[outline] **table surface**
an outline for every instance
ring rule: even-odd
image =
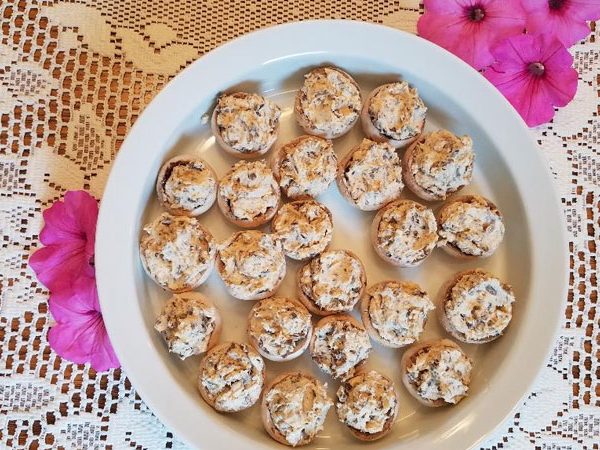
[[[0,48],[0,419],[0,448],[133,448],[140,449],[187,448],[147,408],[121,369],[99,374],[86,365],[75,365],[56,356],[47,343],[47,332],[52,323],[47,304],[48,294],[26,264],[30,254],[37,246],[43,210],[69,190],[86,189],[100,198],[113,160],[127,132],[145,106],[173,76],[205,52],[236,36],[273,24],[309,18],[349,18],[377,22],[414,33],[422,7],[417,0],[290,1],[204,0],[82,0],[66,1],[0,0],[1,43]],[[534,388],[516,414],[491,435],[482,448],[598,449],[600,440],[600,343],[597,276],[598,251],[596,245],[600,235],[600,88],[600,33],[596,30],[587,40],[571,48],[580,77],[578,93],[572,103],[558,112],[553,122],[531,131],[554,174],[567,219],[571,257],[570,286],[559,336]]]

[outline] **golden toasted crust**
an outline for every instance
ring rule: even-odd
[[[281,201],[279,200],[277,207],[273,208],[269,208],[269,210],[266,214],[262,215],[251,221],[246,221],[235,218],[231,212],[228,207],[225,199],[221,196],[217,195],[217,202],[219,207],[226,219],[235,225],[240,227],[249,229],[258,227],[270,221],[278,210]]]
[[[385,204],[375,204],[368,206],[359,206],[356,201],[352,197],[348,185],[345,178],[345,172],[348,165],[357,151],[361,150],[361,146],[367,140],[363,140],[352,148],[338,163],[336,182],[338,189],[344,198],[357,208],[364,211],[374,211],[382,208]],[[396,200],[400,194],[399,193],[392,199],[388,199],[386,203],[389,203]]]
[[[272,296],[278,288],[283,280],[284,277],[281,277],[278,282],[273,288],[266,292],[252,296],[246,299],[240,299],[238,300],[249,301],[260,300]],[[219,273],[224,270],[224,264],[217,252],[216,264],[216,268]]]
[[[148,267],[146,259],[141,253],[140,258],[144,272],[158,285],[163,289],[176,294],[190,291],[196,288],[205,282],[208,278],[212,272],[213,268],[212,266],[207,270],[201,278],[193,285],[187,285],[178,289],[173,289],[156,282],[154,275],[151,272]],[[209,247],[216,245],[214,238],[208,229],[199,223],[195,226],[202,231],[206,238]],[[215,261],[214,260],[210,262],[211,266]],[[219,252],[215,252],[215,259],[217,254]]]
[[[368,96],[363,105],[360,116],[363,131],[368,138],[376,142],[386,142],[398,149],[404,148],[414,142],[420,135],[420,133],[410,138],[399,140],[386,137],[373,125],[368,111],[369,109],[372,98],[386,85],[382,85],[374,89]],[[424,128],[426,120],[424,118],[420,124],[421,133]]]
[[[290,149],[294,148],[299,144],[308,138],[320,137],[327,140],[330,145],[333,145],[330,139],[323,138],[322,136],[312,135],[303,135],[292,140],[281,146],[275,148],[270,159],[270,166],[277,182],[279,184],[281,180],[281,165]],[[307,194],[301,195],[290,195],[287,189],[281,188],[281,189],[288,198],[292,200],[297,200],[310,199],[314,197]]]
[[[320,308],[308,297],[303,292],[301,280],[301,273],[306,264],[305,264],[298,269],[296,276],[296,289],[298,298],[307,309],[313,314],[320,316],[329,316],[337,314],[340,315],[340,311],[328,311]],[[348,250],[339,250],[354,258],[358,261],[361,267],[361,287],[359,297],[362,297],[365,291],[367,282],[366,277],[366,271],[364,265],[358,256],[354,253]],[[309,260],[307,264],[311,264]]]
[[[292,446],[287,440],[283,434],[279,432],[273,423],[268,409],[266,397],[268,392],[277,384],[288,377],[296,375],[304,377],[318,384],[318,381],[314,376],[300,372],[289,372],[280,375],[275,378],[264,387],[261,400],[261,416],[264,428],[269,435],[275,440],[280,443],[288,446]],[[294,446],[302,446],[310,443],[314,438],[309,438],[307,437]]]
[[[197,384],[198,390],[203,400],[216,411],[222,413],[235,412],[237,411],[229,411],[217,409],[214,399],[211,399],[209,394],[201,382],[200,378],[206,367],[208,360],[206,357],[203,357],[200,363],[199,370],[199,378]],[[211,351],[216,351],[230,345],[234,342],[224,342],[212,348],[211,347]],[[261,374],[262,378],[262,384],[264,385],[265,380],[266,372],[265,366],[263,364],[263,369]],[[253,351],[252,347],[249,348]]]
[[[175,215],[183,215],[193,217],[198,216],[209,210],[214,203],[214,199],[206,204],[191,211],[178,208],[172,208],[168,201],[166,199],[164,188],[170,171],[176,166],[182,163],[188,163],[198,161],[202,163],[211,174],[216,183],[218,179],[214,170],[205,160],[189,155],[181,155],[172,158],[164,162],[158,174],[156,182],[156,189],[158,201],[166,210]],[[215,195],[217,188],[215,185]]]
[[[370,227],[370,236],[371,242],[378,256],[387,262],[393,265],[399,265],[398,262],[391,258],[382,250],[378,244],[378,232],[380,223],[382,218],[388,204],[379,210],[375,216],[372,223]],[[408,202],[405,200],[394,201],[395,204],[403,202]]]
[[[354,147],[339,161],[338,166],[336,180],[338,188],[343,197],[347,200],[353,205],[356,206],[356,204],[354,200],[350,194],[347,184],[344,178],[344,174],[346,167],[351,159],[353,154],[359,147]],[[375,205],[374,207],[366,210],[376,210],[377,208]]]
[[[227,220],[236,225],[243,228],[256,228],[270,221],[276,213],[281,203],[281,194],[278,184],[278,189],[276,190],[277,200],[277,206],[268,208],[265,214],[261,215],[250,221],[238,219],[234,216],[229,207],[225,198],[219,193],[219,189],[217,189],[217,203],[221,211]],[[223,178],[229,175],[234,169],[232,166]]]
[[[301,90],[299,89],[296,95],[295,100],[294,108],[296,120],[306,133],[315,136],[321,137],[327,139],[334,139],[342,136],[351,130],[358,119],[358,117],[344,130],[336,134],[332,134],[315,130],[305,114],[301,104]],[[324,66],[313,69],[309,73],[324,71],[325,68],[336,71],[344,75],[356,87],[360,95],[360,88],[354,79],[346,72],[336,67],[328,66]]]
[[[343,313],[339,313],[334,315],[329,315],[321,318],[317,323],[314,328],[309,347],[309,352],[313,355],[315,351],[315,347],[316,343],[317,333],[319,329],[332,322],[339,321],[346,321],[357,328],[361,329],[366,331],[363,325],[356,319],[352,316],[348,314]],[[359,373],[366,363],[368,359],[367,358],[358,363],[354,368],[354,374]]]
[[[276,140],[269,146],[264,149],[260,151],[248,152],[241,152],[234,149],[223,140],[221,133],[217,124],[218,104],[214,109],[211,118],[211,130],[219,147],[226,151],[227,153],[240,159],[250,160],[251,159],[255,159],[263,155],[268,152],[271,147],[275,144]],[[279,123],[278,123],[274,133],[278,134],[279,128]]]
[[[300,136],[285,144],[275,148],[270,159],[270,166],[275,178],[278,183],[280,183],[281,177],[281,165],[287,153],[287,150],[297,145],[305,139],[305,136]],[[308,198],[312,198],[308,195],[294,196],[289,196],[287,192],[284,193],[289,198],[295,200],[299,200]]]
[[[433,250],[422,258],[416,261],[412,264],[403,264],[388,256],[381,248],[378,244],[378,236],[379,226],[385,212],[390,208],[408,204],[417,206],[421,211],[427,209],[427,207],[411,200],[396,200],[387,204],[376,213],[370,228],[370,236],[373,247],[378,255],[380,257],[385,261],[393,265],[400,267],[414,267],[419,265],[430,256]]]
[[[501,213],[495,204],[486,198],[474,195],[461,195],[443,204],[436,215],[436,219],[438,223],[438,230],[441,229],[449,206],[455,202],[470,203],[478,198],[483,199],[493,212],[497,213],[502,219],[502,215]],[[494,253],[492,252],[480,256],[467,254],[463,252],[458,248],[450,244],[440,246],[443,250],[452,256],[465,260],[481,259],[492,255]]]
[[[312,323],[311,323],[307,337],[297,343],[294,352],[291,353],[283,357],[271,354],[263,350],[255,336],[251,333],[250,326],[250,319],[255,309],[259,306],[260,302],[257,302],[250,311],[248,317],[248,322],[246,330],[249,341],[253,348],[264,357],[269,360],[277,362],[293,360],[298,357],[308,348],[312,335]],[[303,309],[306,309],[302,303],[295,299],[285,297],[289,302],[294,304]]]
[[[346,425],[347,428],[353,436],[360,440],[368,442],[378,440],[382,438],[390,432],[393,425],[394,425],[397,415],[399,411],[399,400],[398,393],[394,387],[394,392],[396,399],[396,407],[393,413],[386,421],[382,430],[376,433],[367,433],[356,429],[348,425]],[[386,376],[380,373],[379,374],[383,377],[393,386],[393,382]],[[360,376],[364,369],[357,373],[352,377]]]
[[[379,282],[374,285],[368,290],[367,289],[361,299],[360,306],[360,312],[362,321],[371,339],[386,347],[393,348],[401,348],[411,344],[401,345],[393,344],[386,340],[382,339],[378,331],[376,330],[371,321],[369,312],[370,302],[371,298],[369,294],[369,290],[378,286],[390,283],[397,283],[414,289],[415,288],[421,290],[421,287],[415,283],[407,281],[390,280],[392,279]],[[426,317],[424,325],[428,322]]]
[[[438,407],[448,405],[450,404],[442,399],[432,400],[422,398],[418,393],[416,388],[411,384],[407,371],[409,364],[414,363],[416,357],[419,351],[428,347],[440,345],[453,348],[459,350],[462,354],[462,349],[454,342],[448,339],[440,339],[438,340],[430,340],[417,343],[408,348],[404,353],[401,360],[401,364],[402,382],[410,394],[420,403],[429,407]]]
[[[214,328],[208,343],[207,348],[207,352],[217,345],[221,335],[222,327],[222,317],[218,308],[205,296],[198,292],[190,292],[185,295],[190,298],[197,299],[201,302],[208,305],[213,307],[216,312],[214,320]]]
[[[284,271],[273,288],[265,292],[243,299],[237,299],[244,301],[250,301],[263,299],[272,296],[274,292],[278,289],[282,282],[285,277],[285,271]],[[222,278],[222,274],[224,271],[225,266],[221,258],[219,251],[216,251],[215,266],[220,277]],[[243,232],[241,231],[233,234],[236,235]]]
[[[199,303],[206,309],[212,308],[215,312],[213,319],[213,329],[210,334],[205,351],[184,356],[170,348],[169,328],[162,329],[158,329],[156,325],[163,316],[170,317],[169,313],[165,313],[165,307],[175,300],[177,294],[170,298],[161,311],[155,323],[154,329],[161,335],[168,346],[169,352],[179,356],[182,360],[188,357],[208,352],[218,343],[221,334],[222,324],[222,318],[219,309],[205,296],[197,292],[189,292],[184,293],[185,297],[195,303]]]
[[[327,251],[333,237],[333,216],[331,212],[328,207],[309,196],[303,196],[305,197],[288,203],[289,205],[294,204],[300,203],[301,204],[308,201],[314,202],[316,204],[326,213],[332,226],[332,232],[330,236],[326,246],[320,252],[311,254],[305,257],[301,258],[290,256],[289,252],[284,249],[284,253],[290,258],[299,261],[306,261],[313,258],[326,251]],[[275,234],[274,228],[276,228],[278,220],[281,216],[282,212],[285,212],[285,207],[281,207],[276,213],[272,220],[271,225],[271,232]]]
[[[416,145],[418,144],[418,140],[417,139],[406,149],[402,159],[403,174],[405,185],[416,195],[420,198],[427,201],[440,201],[445,199],[443,197],[439,197],[428,191],[420,187],[417,183],[411,170],[413,163]]]
[[[439,314],[437,314],[439,322],[442,326],[451,336],[464,343],[477,344],[482,344],[491,342],[499,338],[502,334],[479,340],[467,338],[464,334],[460,332],[450,323],[445,306],[445,301],[450,295],[452,289],[460,279],[466,275],[472,274],[481,271],[481,269],[473,269],[456,273],[453,277],[445,282],[440,289],[437,302]]]

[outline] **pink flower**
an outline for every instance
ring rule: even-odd
[[[65,194],[64,202],[58,201],[44,212],[45,223],[40,235],[40,240],[45,246],[30,256],[29,263],[39,279],[51,292],[49,302],[50,312],[57,323],[49,330],[48,341],[55,352],[66,359],[79,364],[90,363],[95,370],[102,371],[119,366],[119,362],[109,340],[100,310],[93,262],[96,224],[98,213],[98,202],[87,193],[82,191],[70,191]]]
[[[85,191],[68,191],[64,197],[64,202],[58,201],[43,213],[45,224],[40,234],[40,240],[45,246],[30,256],[29,263],[40,281],[51,291],[55,291],[70,287],[73,282],[81,276],[90,277],[94,275],[93,261],[96,223],[98,212],[98,205],[96,200]]]
[[[586,21],[597,20],[600,16],[600,0],[523,0],[523,6],[527,13],[527,30],[531,33],[545,33],[556,36],[567,48],[584,38],[591,32]]]
[[[53,350],[62,357],[78,364],[90,363],[93,368],[98,371],[103,371],[120,366],[119,362],[108,337],[100,310],[96,285],[94,278],[84,276],[73,282],[72,287],[50,295],[49,309],[57,323],[49,329],[48,340]]]
[[[555,37],[550,35],[527,35],[511,36],[492,49],[496,62],[483,73],[488,80],[493,83],[515,108],[530,127],[536,126],[551,120],[555,113],[554,106],[563,106],[570,102],[574,96],[577,88],[578,74],[572,67],[573,58],[562,43]]]
[[[458,56],[477,69],[482,69],[494,61],[489,49],[496,43],[509,36],[522,33],[525,28],[525,13],[519,0],[425,0],[425,14],[420,17],[417,26],[419,35],[441,46]]]

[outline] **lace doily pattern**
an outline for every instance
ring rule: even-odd
[[[165,83],[200,55],[241,34],[276,23],[311,18],[349,18],[378,22],[413,32],[422,7],[417,0],[377,1],[302,0],[253,2],[242,0],[221,1],[109,0],[0,0],[0,261],[0,448],[135,448],[139,449],[186,448],[145,406],[121,369],[99,374],[88,366],[71,364],[55,355],[47,343],[47,331],[52,322],[47,303],[48,295],[27,265],[28,256],[37,248],[43,210],[69,190],[85,189],[100,198],[110,166],[131,125]],[[569,225],[571,260],[570,287],[562,327],[553,352],[534,389],[517,412],[482,445],[485,449],[519,448],[597,449],[600,441],[599,326],[597,266],[600,235],[600,87],[600,36],[597,30],[587,40],[572,48],[581,83],[575,100],[557,113],[553,123],[533,131],[555,177]]]

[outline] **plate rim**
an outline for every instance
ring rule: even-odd
[[[114,307],[115,287],[112,283],[115,267],[114,252],[108,250],[114,247],[114,235],[120,231],[112,218],[125,210],[127,205],[119,205],[121,183],[125,164],[135,156],[136,139],[148,128],[146,124],[165,107],[173,106],[172,92],[176,92],[176,86],[185,84],[193,75],[236,48],[258,43],[264,44],[278,34],[289,32],[308,33],[331,33],[332,28],[356,28],[356,32],[372,32],[376,34],[387,34],[421,47],[436,57],[456,67],[458,72],[483,90],[500,105],[507,120],[518,128],[510,130],[520,134],[519,139],[528,143],[526,151],[532,150],[528,156],[533,157],[544,175],[540,183],[546,190],[548,203],[545,207],[557,221],[555,225],[555,237],[559,237],[561,246],[555,246],[554,251],[562,254],[551,260],[556,266],[556,275],[553,279],[561,295],[554,308],[556,312],[552,317],[551,335],[544,344],[544,350],[537,353],[536,367],[519,398],[502,416],[491,429],[478,436],[473,436],[474,441],[468,445],[472,448],[476,446],[502,424],[521,405],[540,373],[556,339],[568,291],[569,257],[566,223],[556,186],[552,180],[551,172],[525,123],[504,97],[480,74],[457,57],[438,46],[415,35],[388,26],[355,20],[309,20],[283,24],[261,29],[239,37],[222,45],[203,55],[170,80],[146,107],[130,130],[119,151],[111,169],[100,205],[96,236],[96,272],[99,297],[107,331],[125,374],[131,381],[136,391],[161,422],[174,431],[177,437],[195,448],[198,442],[188,441],[188,434],[178,422],[163,414],[163,409],[149,392],[150,386],[141,380],[139,364],[134,362],[132,350],[127,348],[121,338],[120,308]],[[232,433],[228,438],[228,445],[256,442]],[[540,258],[538,253],[531,250],[533,273],[544,258]],[[131,236],[139,236],[139,229],[127,229]],[[528,294],[538,291],[532,282]],[[264,58],[256,66],[271,62]],[[291,57],[307,52],[295,51]],[[283,54],[276,59],[285,58],[291,56]],[[519,192],[523,192],[516,181]],[[133,242],[137,248],[137,238]],[[140,216],[135,222],[139,224]]]

